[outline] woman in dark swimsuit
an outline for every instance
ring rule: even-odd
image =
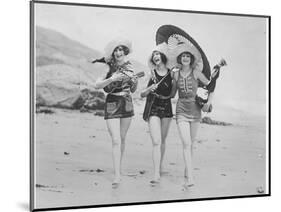
[[[141,97],[147,97],[147,106],[149,103],[149,110],[145,109],[144,113],[145,121],[148,121],[153,147],[154,176],[152,181],[149,181],[153,184],[160,182],[160,174],[163,173],[163,161],[165,152],[166,140],[171,120],[173,116],[170,95],[172,90],[173,84],[173,79],[171,75],[171,71],[167,67],[167,58],[165,54],[166,50],[164,45],[160,45],[157,49],[153,51],[149,61],[151,67],[152,67],[150,80],[149,80],[147,88],[141,92]],[[157,83],[161,81],[158,85]]]

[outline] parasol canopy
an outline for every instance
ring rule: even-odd
[[[169,47],[169,62],[170,66],[175,66],[177,62],[176,61],[177,56],[182,52],[186,50],[193,54],[195,57],[195,63],[198,69],[209,79],[210,79],[211,71],[209,63],[207,58],[205,54],[199,45],[191,36],[181,29],[180,28],[173,25],[163,25],[157,30],[156,35],[156,45],[163,44],[161,43],[166,43]]]

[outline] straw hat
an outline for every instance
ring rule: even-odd
[[[125,46],[129,49],[129,53],[132,53],[132,45],[131,41],[128,40],[123,38],[118,38],[114,40],[113,40],[106,45],[105,50],[105,58],[106,60],[110,60],[112,56],[112,54],[115,48],[119,46]]]
[[[203,67],[203,64],[202,57],[198,49],[190,42],[188,42],[187,40],[184,42],[182,42],[176,45],[170,46],[169,45],[168,52],[168,57],[170,62],[169,62],[171,67],[174,67],[179,65],[177,62],[177,58],[181,53],[185,52],[189,52],[194,56],[195,60],[193,66],[193,68],[195,68],[201,71],[202,71]]]
[[[157,51],[163,54],[167,57],[167,67],[169,67],[169,63],[168,50],[168,45],[166,43],[162,43],[158,45],[153,48],[151,52],[152,54],[155,51]],[[155,68],[155,66],[151,61],[151,54],[148,59],[148,65],[151,70]]]

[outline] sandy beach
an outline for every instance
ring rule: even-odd
[[[248,117],[237,111],[228,112],[221,110],[222,121],[231,122],[232,126],[222,126],[201,124],[194,150],[194,162],[195,186],[187,190],[183,190],[183,160],[182,151],[175,120],[173,120],[168,134],[165,161],[165,171],[159,186],[151,187],[149,183],[152,177],[153,166],[151,152],[152,146],[147,125],[142,119],[143,101],[135,103],[135,114],[127,136],[126,149],[123,162],[123,176],[121,185],[116,189],[112,189],[113,171],[111,147],[111,143],[104,119],[91,113],[81,113],[77,110],[51,109],[55,113],[51,114],[36,113],[36,163],[35,198],[36,208],[62,207],[139,202],[172,200],[249,195],[260,195],[257,189],[261,186],[264,190],[266,186],[266,155],[265,119],[260,117]],[[215,117],[220,117],[218,113]]]

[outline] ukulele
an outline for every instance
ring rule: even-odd
[[[116,81],[112,82],[104,88],[104,91],[108,93],[112,93],[116,90],[120,89],[124,89],[128,87],[130,87],[130,83],[131,83],[133,78],[140,78],[145,76],[145,74],[142,70],[142,72],[139,72],[131,76],[125,73],[127,72],[123,71],[119,71],[114,73],[121,73],[125,75],[124,79],[121,81]]]
[[[209,94],[215,90],[216,82],[217,79],[219,75],[219,70],[220,72],[221,67],[228,65],[227,64],[225,60],[226,59],[221,59],[219,63],[218,64],[214,66],[214,71],[212,74],[210,82],[207,86],[202,87],[198,87],[196,96],[195,98],[196,102],[199,106],[201,109],[204,105],[204,104],[208,102]],[[212,108],[212,106],[211,104],[208,111],[205,112],[211,112]],[[215,77],[212,77],[213,76]]]

